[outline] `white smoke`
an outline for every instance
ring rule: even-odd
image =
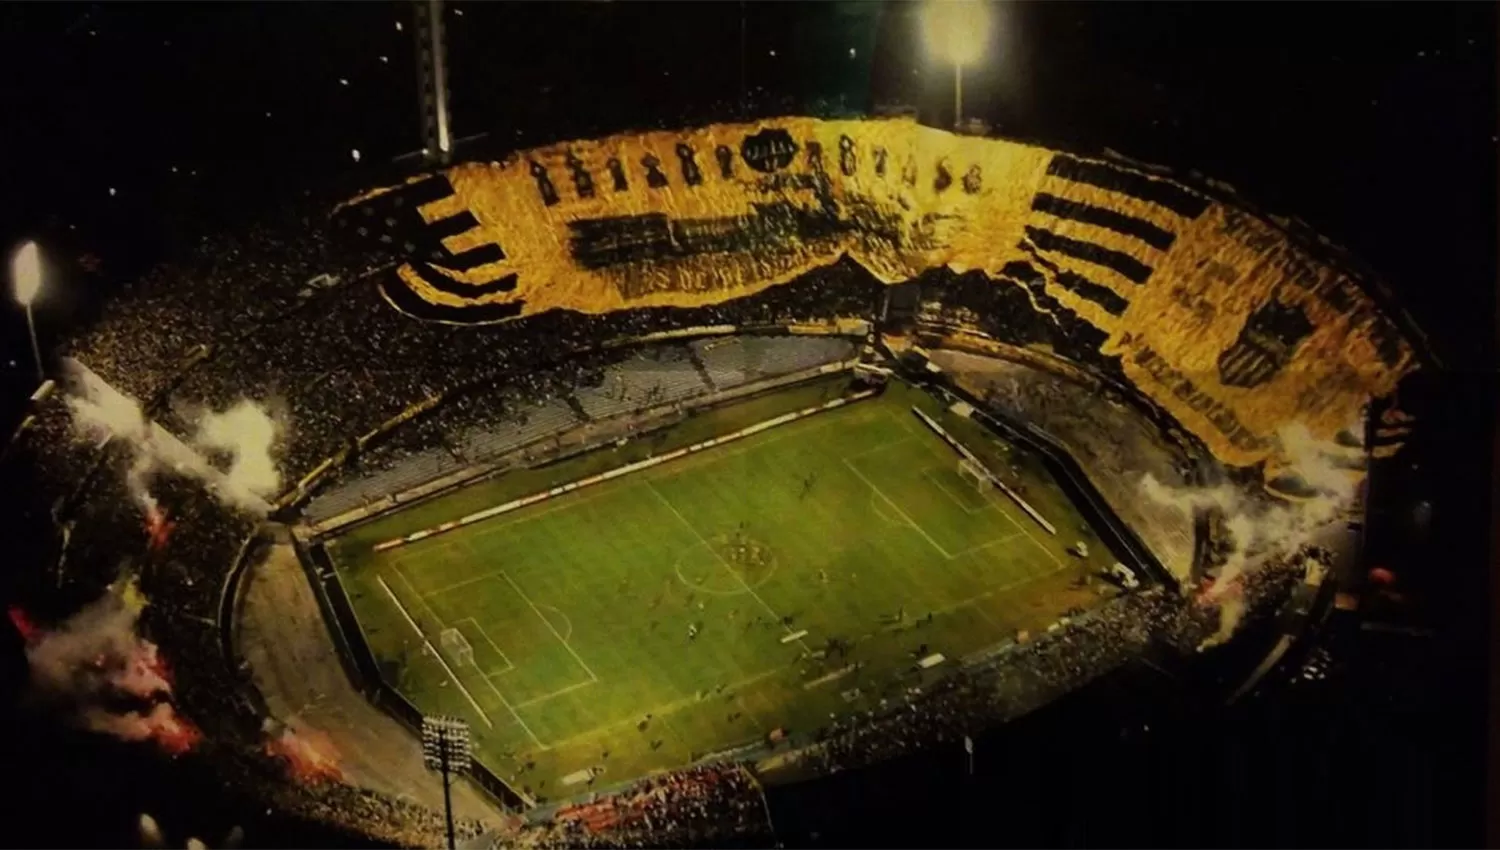
[[[232,461],[226,477],[235,491],[268,498],[280,489],[280,475],[271,454],[271,448],[278,435],[277,423],[262,408],[246,398],[222,413],[207,412],[199,421],[195,443],[201,447],[229,451]]]
[[[1200,652],[1227,642],[1233,635],[1246,614],[1247,605],[1242,593],[1226,593],[1217,600],[1219,609],[1219,625],[1215,632],[1203,640],[1197,648]]]
[[[1176,507],[1190,518],[1197,509],[1217,508],[1222,511],[1231,544],[1225,563],[1200,601],[1220,604],[1220,628],[1199,649],[1225,642],[1234,632],[1247,610],[1247,602],[1237,593],[1230,593],[1247,573],[1292,553],[1312,541],[1316,533],[1350,507],[1357,488],[1357,478],[1335,461],[1344,450],[1314,438],[1306,427],[1297,422],[1277,432],[1286,465],[1280,470],[1296,474],[1317,492],[1310,499],[1295,503],[1270,503],[1251,499],[1233,486],[1199,487],[1175,487],[1161,483],[1148,473],[1140,482],[1143,494],[1156,503]]]
[[[148,489],[152,475],[164,469],[202,481],[225,505],[262,516],[269,511],[268,498],[277,492],[281,480],[270,451],[278,433],[277,423],[255,403],[245,399],[222,413],[207,411],[199,418],[194,441],[199,447],[227,451],[232,459],[227,473],[217,470],[201,453],[160,426],[147,420],[138,402],[108,385],[102,378],[76,361],[68,362],[79,392],[66,397],[76,428],[94,438],[123,442],[134,454],[124,479],[128,491],[148,516],[157,516],[156,501]]]

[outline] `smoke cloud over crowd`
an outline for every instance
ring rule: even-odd
[[[262,516],[269,511],[268,499],[280,488],[280,476],[271,452],[279,427],[263,408],[246,399],[223,412],[206,411],[198,417],[192,446],[145,417],[139,402],[109,386],[102,378],[77,361],[69,361],[69,376],[77,390],[66,398],[77,430],[95,439],[121,442],[129,446],[134,456],[125,477],[126,487],[148,517],[158,517],[157,503],[150,491],[151,476],[164,469],[202,481],[224,505]],[[227,472],[216,469],[198,449],[222,451],[231,457]]]
[[[36,625],[20,609],[11,609],[10,618],[25,639],[30,675],[30,699],[41,707],[66,714],[77,726],[128,741],[152,741],[171,755],[191,749],[201,737],[196,728],[178,714],[173,704],[171,672],[155,644],[137,634],[137,622],[146,602],[133,581],[120,580],[107,593],[53,629]]]
[[[1359,476],[1340,460],[1348,451],[1316,440],[1304,426],[1294,424],[1277,433],[1287,464],[1285,470],[1298,476],[1316,492],[1301,502],[1271,502],[1253,499],[1229,483],[1211,487],[1173,487],[1162,483],[1149,474],[1142,478],[1141,488],[1146,497],[1158,503],[1175,507],[1190,516],[1201,510],[1216,509],[1222,513],[1230,547],[1218,575],[1198,600],[1202,603],[1219,605],[1221,621],[1219,630],[1204,643],[1202,649],[1225,642],[1233,634],[1248,607],[1237,590],[1246,574],[1271,559],[1290,554],[1312,541],[1315,534],[1349,508],[1355,496]]]

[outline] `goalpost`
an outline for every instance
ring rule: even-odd
[[[444,651],[453,658],[455,665],[460,666],[467,664],[474,667],[474,658],[472,646],[457,628],[447,628],[440,633],[440,642]]]
[[[958,473],[961,480],[972,483],[976,490],[982,493],[990,489],[993,485],[989,473],[980,466],[966,458],[961,458],[958,465]]]

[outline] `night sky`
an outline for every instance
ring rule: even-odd
[[[1113,150],[1227,181],[1264,209],[1302,218],[1379,270],[1460,362],[1484,356],[1486,331],[1465,326],[1492,298],[1496,140],[1495,19],[1489,4],[1028,3],[1004,8],[986,62],[966,74],[966,111],[1004,134],[1083,151]],[[0,176],[0,236],[65,238],[64,254],[93,251],[120,277],[171,254],[197,231],[242,224],[309,191],[332,197],[375,180],[391,157],[419,148],[409,7],[380,3],[12,4],[0,9],[0,137],[12,166]],[[914,106],[929,124],[951,122],[951,73],[928,58],[918,34],[915,3],[589,3],[452,3],[447,13],[455,136],[489,135],[484,152],[649,126],[674,126],[742,114],[859,111],[887,103]]]
[[[1496,20],[1493,3],[1067,3],[1006,6],[985,62],[965,75],[965,111],[1005,135],[1081,152],[1115,151],[1226,181],[1263,209],[1297,217],[1353,251],[1389,283],[1429,333],[1449,372],[1485,376],[1494,372],[1497,153]],[[324,203],[388,175],[392,158],[419,148],[410,7],[403,3],[13,3],[0,8],[0,246],[36,237],[57,268],[56,290],[36,305],[44,339],[60,333],[79,301],[100,302],[132,276],[185,250],[204,232],[243,226],[291,205]],[[484,153],[635,128],[678,126],[750,115],[858,113],[889,105],[909,105],[930,125],[952,122],[951,70],[928,59],[918,36],[914,3],[451,3],[447,13],[455,136],[484,136],[460,149]],[[1454,819],[1474,814],[1454,798],[1403,819],[1398,829],[1314,833],[1320,837],[1380,843],[1465,843]],[[0,308],[0,373],[13,396],[31,368],[20,311]],[[1446,790],[1437,761],[1338,766],[1316,781],[1335,784],[1388,769],[1394,802],[1415,770]],[[1157,839],[1190,844],[1209,833],[1194,833]],[[1003,844],[1003,832],[977,836]]]

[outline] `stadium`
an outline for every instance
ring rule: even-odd
[[[182,261],[147,274],[86,329],[63,341],[3,460],[27,498],[35,592],[11,611],[45,703],[94,731],[204,758],[267,805],[397,845],[441,845],[447,796],[464,846],[767,845],[777,840],[768,791],[938,747],[974,754],[975,740],[1143,657],[1223,699],[1237,699],[1305,664],[1326,617],[1372,589],[1362,527],[1421,419],[1420,380],[1438,364],[1423,334],[1370,269],[1299,222],[1265,212],[1222,183],[1101,151],[1067,150],[890,119],[785,116],[586,137],[402,164],[377,183],[288,208],[284,221],[203,241]],[[431,720],[460,720],[465,742],[451,789],[432,777]],[[45,663],[85,670],[77,674],[37,680]]]

